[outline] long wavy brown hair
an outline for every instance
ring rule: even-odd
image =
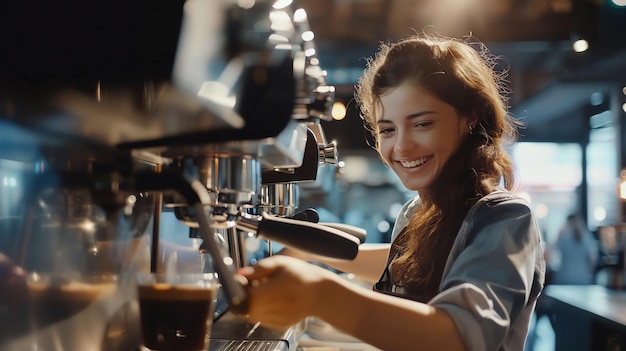
[[[393,244],[403,253],[393,262],[391,273],[393,284],[405,287],[409,294],[432,297],[437,294],[447,256],[464,218],[471,207],[480,198],[501,185],[510,190],[516,186],[513,164],[505,149],[505,144],[514,142],[518,136],[518,128],[524,125],[508,113],[508,90],[505,83],[507,69],[500,65],[499,58],[490,54],[486,47],[473,38],[456,39],[430,34],[420,33],[395,43],[382,43],[377,54],[368,60],[367,67],[356,87],[355,98],[360,107],[364,125],[371,133],[377,149],[379,144],[376,117],[382,106],[379,98],[402,84],[408,83],[425,90],[440,100],[454,107],[459,116],[465,116],[476,125],[464,139],[459,148],[449,159],[427,191],[420,195],[421,204],[411,218],[407,227]]]

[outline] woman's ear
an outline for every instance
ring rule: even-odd
[[[472,116],[467,116],[466,119],[466,123],[468,134],[473,134],[476,129],[476,127],[478,123],[477,118],[476,118]]]

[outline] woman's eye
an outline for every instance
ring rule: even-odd
[[[392,128],[380,128],[379,130],[379,134],[389,134],[393,132],[395,130]]]
[[[429,121],[425,121],[423,122],[416,122],[414,125],[415,128],[423,128],[431,126],[434,123]]]

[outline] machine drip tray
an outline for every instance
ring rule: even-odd
[[[217,339],[211,339],[209,350],[230,351],[289,351],[288,344],[285,340],[239,340]]]
[[[259,324],[251,323],[244,317],[227,312],[223,316],[219,317],[214,323],[212,327],[210,346],[210,351],[228,351],[232,350],[243,351],[292,351],[296,350],[298,340],[303,334],[306,328],[305,324],[292,327],[285,330],[279,330],[266,328]]]

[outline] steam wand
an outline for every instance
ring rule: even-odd
[[[200,215],[198,217],[200,233],[203,240],[208,245],[204,246],[213,258],[212,262],[224,289],[226,294],[230,299],[230,308],[232,312],[239,314],[243,314],[247,312],[249,302],[243,284],[234,279],[235,269],[233,258],[227,258],[223,256],[217,243],[215,235],[210,235],[211,231],[211,227],[206,215],[204,215],[204,205],[200,202],[196,202],[193,206]],[[192,186],[197,189],[194,185],[198,184],[206,191],[203,185],[197,181],[193,181]]]
[[[235,279],[235,268],[232,259],[225,257],[220,250],[215,235],[211,235],[212,231],[211,226],[207,217],[204,213],[204,207],[203,202],[209,202],[209,195],[207,189],[197,180],[189,180],[177,173],[167,172],[162,173],[146,172],[139,172],[135,178],[135,182],[132,186],[137,189],[148,191],[159,191],[173,190],[178,192],[186,199],[187,203],[195,208],[198,214],[197,218],[199,226],[199,231],[208,252],[213,258],[213,266],[218,275],[218,278],[222,285],[225,294],[229,299],[229,307],[232,312],[239,314],[245,314],[249,308],[248,303],[247,294],[242,283]]]

